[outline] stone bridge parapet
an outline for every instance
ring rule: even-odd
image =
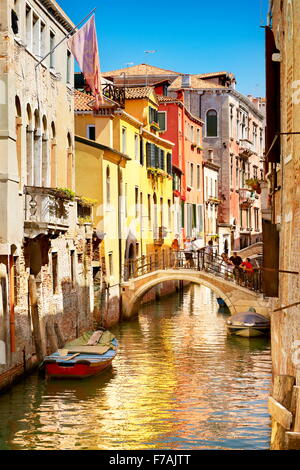
[[[263,294],[252,291],[235,283],[216,276],[211,273],[203,271],[172,269],[161,269],[129,280],[121,285],[122,305],[122,311],[123,319],[129,319],[137,314],[139,303],[146,292],[156,285],[168,281],[184,281],[199,284],[209,288],[225,301],[232,315],[239,312],[246,311],[251,307],[255,307],[256,312],[269,317],[269,303],[268,299],[264,298]]]

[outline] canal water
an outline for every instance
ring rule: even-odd
[[[271,384],[271,364],[269,339],[264,338],[250,339],[227,336],[225,327],[226,313],[219,313],[215,294],[207,288],[194,285],[182,294],[174,294],[159,301],[142,306],[138,318],[128,323],[123,323],[112,329],[120,343],[120,349],[112,367],[100,376],[82,381],[47,381],[37,374],[33,374],[10,391],[0,396],[0,449],[79,449],[124,450],[166,449],[170,450],[223,449],[268,449],[270,438],[270,421],[267,410],[267,401]]]

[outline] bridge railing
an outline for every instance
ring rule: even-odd
[[[123,281],[127,281],[158,270],[169,269],[188,270],[203,271],[250,289],[260,293],[262,289],[262,270],[254,266],[253,271],[248,271],[239,267],[227,264],[222,257],[216,254],[212,254],[206,253],[204,249],[196,251],[184,251],[186,250],[173,251],[169,247],[158,252],[143,256],[139,258],[127,260],[123,267]]]

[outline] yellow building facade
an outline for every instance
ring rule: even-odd
[[[174,237],[172,178],[172,152],[173,144],[159,137],[159,129],[156,120],[158,104],[153,88],[126,89],[125,109],[116,108],[107,100],[107,108],[103,108],[98,115],[91,110],[91,97],[77,91],[75,99],[76,116],[75,121],[75,135],[84,137],[111,148],[120,155],[127,156],[126,166],[119,168],[119,173],[115,174],[108,162],[104,159],[102,168],[103,200],[105,201],[109,179],[111,180],[110,195],[113,205],[110,212],[105,212],[104,216],[107,220],[104,225],[114,226],[114,221],[119,219],[118,228],[114,227],[114,251],[118,245],[121,260],[119,264],[124,265],[128,261],[158,251],[163,247],[170,246]],[[76,183],[76,193],[97,199],[97,190],[93,187],[99,185],[99,179],[94,176],[88,178],[83,162],[82,166],[76,167],[76,181],[83,179],[86,181],[85,188],[78,187]],[[106,254],[108,245],[105,240]],[[96,217],[94,223],[100,223]]]

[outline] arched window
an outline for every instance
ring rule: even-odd
[[[73,189],[73,153],[72,138],[70,132],[68,132],[67,137],[67,187],[71,189]]]
[[[56,150],[56,131],[54,122],[51,123],[50,144],[50,158],[51,178],[51,187],[56,187],[57,185],[57,171]]]
[[[48,137],[47,120],[45,114],[42,119],[42,185],[46,187],[49,187],[50,183],[50,163],[49,144]]]
[[[210,110],[207,112],[206,119],[206,136],[209,137],[217,137],[218,135],[218,123],[217,112],[214,110]]]
[[[111,167],[107,166],[106,171],[106,195],[107,205],[110,205],[110,168]]]
[[[39,112],[38,110],[35,110],[34,115],[34,186],[41,186],[42,182],[42,143],[41,124]]]
[[[27,117],[26,126],[26,165],[27,177],[26,184],[30,186],[31,185],[33,185],[33,167],[34,169],[33,160],[33,153],[34,155],[33,146],[33,134],[32,113],[31,108],[29,104],[27,104],[27,114],[26,119]]]
[[[18,169],[19,183],[19,187],[21,187],[22,179],[22,161],[21,163],[22,155],[22,125],[21,106],[20,101],[18,96],[15,97],[16,119],[16,152]]]

